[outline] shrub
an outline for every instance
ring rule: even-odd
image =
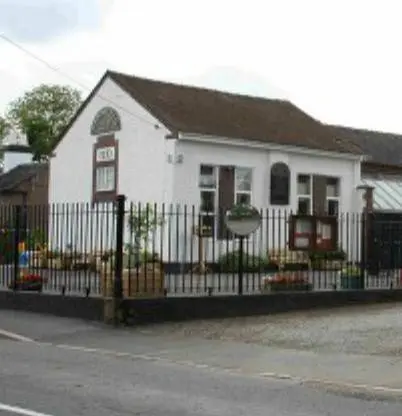
[[[360,277],[362,273],[362,269],[358,266],[354,265],[350,265],[340,271],[342,276],[355,277]]]
[[[311,261],[342,261],[346,260],[347,256],[346,252],[345,251],[341,249],[336,249],[338,250],[328,251],[317,251],[311,252],[309,253],[309,257]]]
[[[133,268],[141,264],[156,262],[160,262],[160,258],[158,253],[154,253],[146,250],[142,250],[138,255],[132,252],[127,252],[123,253],[123,268]],[[114,253],[104,253],[101,258],[102,262],[111,263],[112,268],[114,264],[115,255]]]
[[[243,271],[246,272],[262,271],[267,267],[269,263],[267,258],[260,256],[251,255],[251,254],[243,252]],[[238,272],[239,266],[240,251],[236,250],[225,254],[220,257],[218,261],[219,266],[221,271],[228,273]]]

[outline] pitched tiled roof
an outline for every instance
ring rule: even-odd
[[[18,188],[21,183],[33,177],[44,170],[48,169],[48,164],[33,163],[28,164],[22,164],[17,166],[9,171],[5,173],[0,175],[0,192],[12,191]]]
[[[333,131],[336,136],[353,142],[362,149],[363,153],[369,156],[371,161],[380,164],[389,165],[402,166],[402,135],[352,128],[337,126],[329,126]]]
[[[349,144],[347,139],[336,140],[331,129],[308,115],[291,103],[283,100],[259,98],[207,89],[162,82],[108,71],[107,75],[159,120],[163,124],[173,132],[191,133],[229,138],[242,139],[278,144],[304,147],[321,150],[349,153],[362,154],[359,148]]]

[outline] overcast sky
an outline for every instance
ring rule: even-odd
[[[326,122],[402,133],[402,122],[400,98],[402,94],[401,23],[402,2],[395,0],[334,0],[251,0],[245,1],[209,0],[0,0],[0,33],[6,36],[44,59],[84,85],[92,87],[107,68],[138,75],[272,97],[286,97],[314,116]],[[0,39],[0,113],[4,110],[7,103],[28,89],[43,82],[74,84],[9,44]]]

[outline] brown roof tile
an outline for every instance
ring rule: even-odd
[[[107,74],[128,93],[150,112],[163,124],[173,132],[192,133],[231,138],[245,139],[278,144],[305,147],[315,149],[347,153],[361,154],[362,152],[345,139],[336,139],[333,131],[320,122],[312,118],[290,102],[282,100],[260,98],[189,86],[157,81],[108,71]]]
[[[384,165],[397,166],[402,166],[402,135],[393,133],[374,131],[370,130],[339,126],[328,126],[337,136],[355,144],[358,147],[370,158],[371,162]]]

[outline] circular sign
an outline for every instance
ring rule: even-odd
[[[231,232],[240,236],[246,236],[256,231],[259,227],[261,223],[261,217],[258,210],[254,207],[246,204],[237,204],[230,210],[226,213],[225,220],[226,225]]]

